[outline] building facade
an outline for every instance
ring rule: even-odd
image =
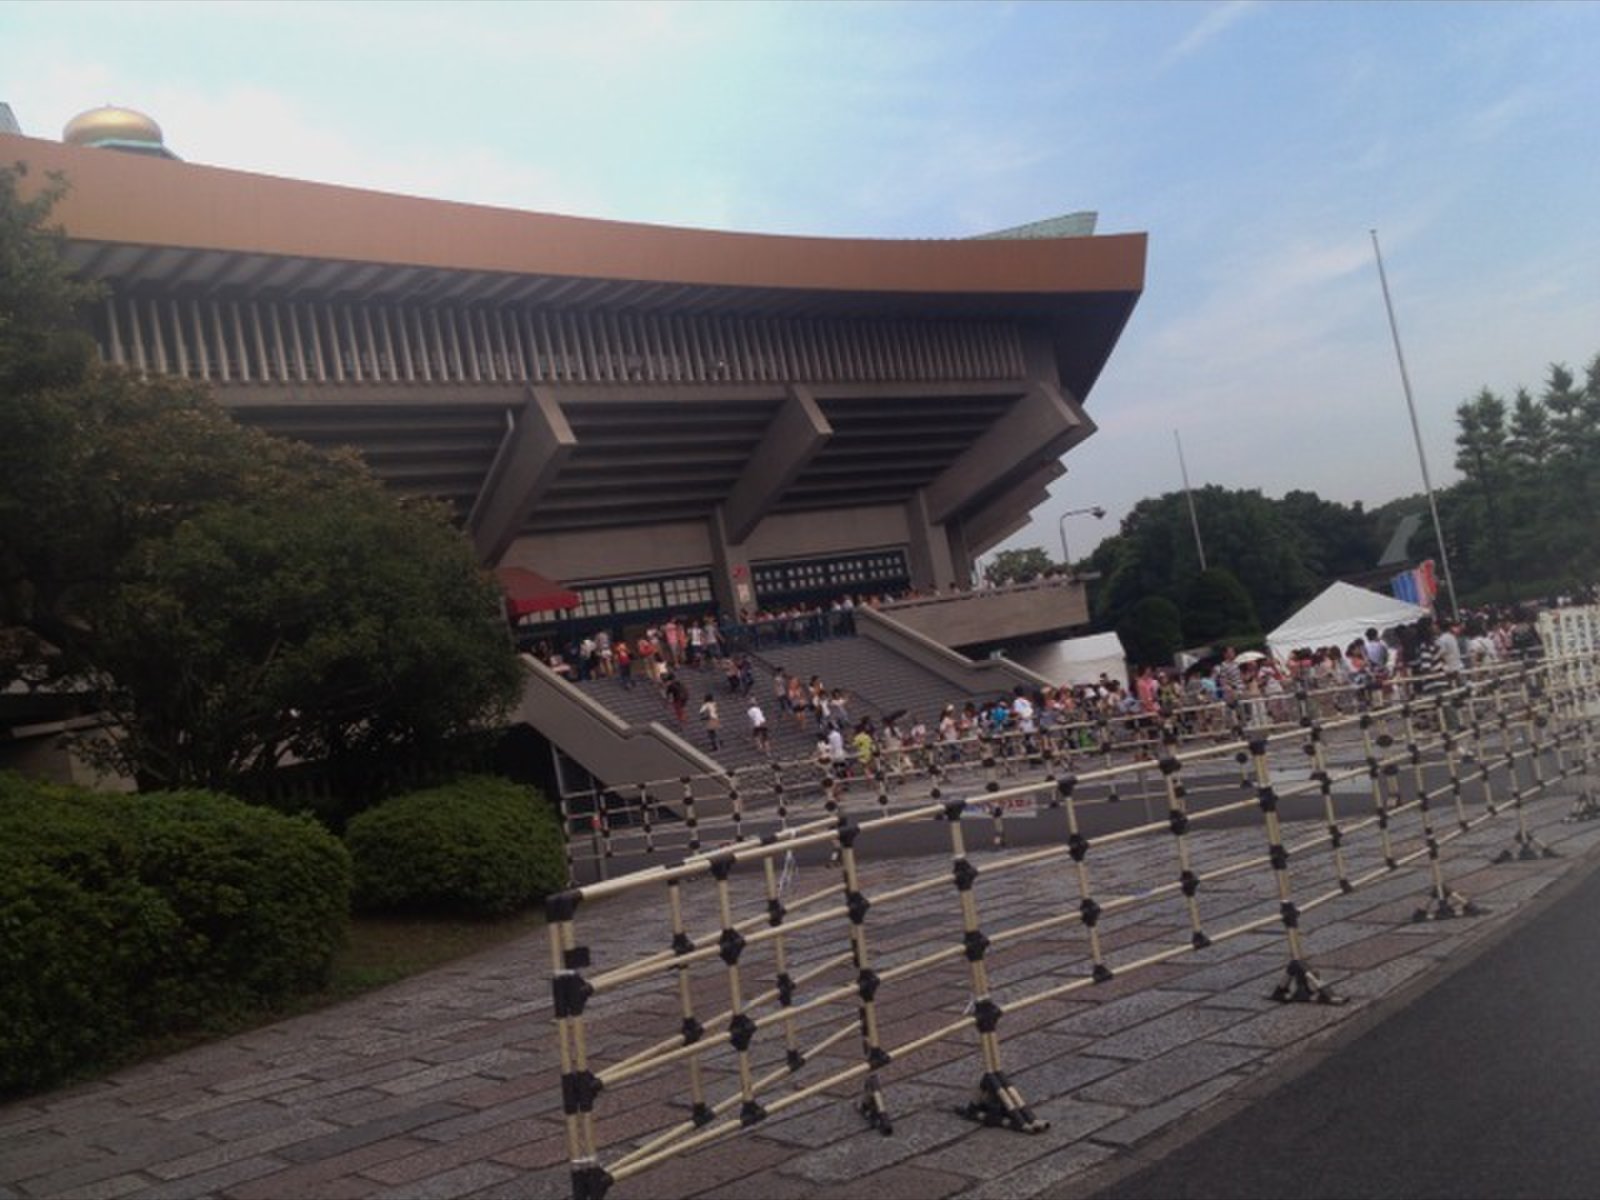
[[[241,420],[324,447],[353,446],[391,487],[448,500],[485,564],[530,568],[579,594],[578,618],[609,624],[660,611],[750,611],[839,594],[945,588],[969,580],[974,558],[1021,527],[1063,469],[1062,457],[1095,429],[1083,405],[1143,290],[1145,235],[1084,236],[1083,223],[975,240],[913,241],[765,236],[590,220],[389,195],[194,165],[174,159],[143,125],[114,115],[73,121],[66,144],[0,132],[0,155],[28,165],[33,182],[59,171],[71,188],[57,211],[72,268],[107,289],[91,329],[107,363],[200,381]]]

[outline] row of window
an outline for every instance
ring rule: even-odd
[[[714,596],[710,574],[691,575],[600,584],[577,585],[574,589],[582,599],[575,613],[578,619],[696,608],[714,603]]]
[[[752,573],[758,595],[764,599],[806,593],[829,592],[850,592],[869,585],[893,589],[904,587],[909,579],[909,571],[904,550],[897,549],[855,555],[756,565]]]

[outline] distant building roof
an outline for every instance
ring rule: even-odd
[[[1092,211],[1080,211],[984,234],[975,235],[969,240],[1017,240],[1092,236],[1095,232],[1098,214]]]

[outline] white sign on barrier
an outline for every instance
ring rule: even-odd
[[[1037,816],[1038,810],[1036,795],[1032,791],[1024,794],[997,797],[992,799],[986,796],[975,796],[967,799],[962,814],[963,818],[974,819],[991,819],[997,805],[1000,809],[1000,815],[1005,818],[1031,818]]]
[[[1600,685],[1600,635],[1600,606],[1588,605],[1545,610],[1538,615],[1538,633],[1546,656],[1572,659],[1576,680],[1593,698],[1595,688]],[[1600,715],[1600,699],[1590,698],[1585,706],[1588,715]]]

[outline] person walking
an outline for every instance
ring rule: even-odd
[[[720,726],[718,706],[712,692],[707,692],[699,709],[699,715],[706,733],[709,748],[714,754],[720,750],[718,733]]]
[[[750,726],[752,738],[758,750],[765,754],[770,752],[770,738],[765,715],[758,701],[752,697],[746,715]]]

